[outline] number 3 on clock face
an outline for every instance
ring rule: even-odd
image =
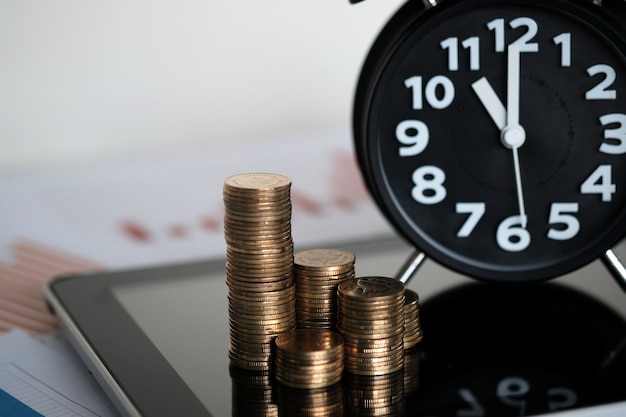
[[[361,170],[372,195],[390,222],[413,244],[444,265],[479,279],[503,281],[535,281],[565,274],[597,258],[623,237],[626,226],[626,39],[626,2],[615,2],[611,9],[582,0],[503,1],[483,0],[445,0],[426,10],[410,0],[391,20],[374,45],[366,61],[357,88],[354,113],[355,142]]]

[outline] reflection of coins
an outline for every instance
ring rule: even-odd
[[[322,328],[333,329],[336,318],[336,295],[338,285],[344,281],[354,279],[354,267],[355,257],[352,253],[335,249],[312,249],[299,252],[294,255],[294,277],[297,289],[296,313],[299,327],[304,328]]]
[[[275,370],[277,380],[282,384],[295,388],[319,388],[329,386],[339,382],[342,376],[344,364],[343,338],[338,333],[325,329],[298,329],[280,335],[275,339],[276,351],[276,365]]]
[[[267,370],[272,368],[272,342],[277,335],[294,329],[296,325],[295,315],[296,293],[293,277],[293,244],[291,234],[291,209],[290,190],[291,182],[287,177],[273,174],[242,174],[227,178],[224,182],[223,194],[225,211],[224,218],[224,235],[226,243],[226,281],[228,288],[230,337],[229,354],[232,365],[251,370]]]
[[[404,364],[404,385],[405,395],[410,395],[417,391],[419,387],[420,376],[421,352],[420,347],[405,350]]]
[[[345,416],[404,416],[406,411],[406,403],[404,393],[404,387],[403,372],[399,371],[387,375],[377,376],[364,376],[347,374],[345,377]]]
[[[269,371],[261,372],[246,371],[231,364],[230,369],[230,374],[232,382],[232,417],[278,417],[278,406],[274,402],[273,397],[272,376]]]
[[[338,287],[337,294],[337,331],[344,336],[345,354],[345,368],[348,373],[367,376],[388,375],[403,369],[404,363],[404,302],[405,286],[400,282],[391,278],[381,277],[363,277],[341,283]]]
[[[293,388],[280,384],[277,387],[277,394],[278,404],[281,416],[296,417],[342,417],[344,414],[344,398],[343,383],[338,383],[328,387],[309,389],[301,389]]]

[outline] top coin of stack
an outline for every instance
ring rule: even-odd
[[[354,270],[355,256],[349,252],[333,249],[312,249],[298,252],[294,255],[294,277],[296,285],[296,310],[297,324],[299,328],[320,328],[333,329],[336,321],[336,293],[338,285],[343,281],[354,278],[355,274]]]
[[[291,205],[290,194],[291,180],[279,174],[242,174],[229,177],[224,182],[223,195],[225,208],[224,229],[226,244],[226,282],[228,286],[230,337],[229,355],[233,365],[249,370],[267,370],[271,368],[272,341],[277,335],[295,328],[295,286],[293,278],[293,245],[291,233]]]
[[[394,279],[385,277],[361,277],[341,283],[338,287],[337,300],[338,307],[337,314],[337,329],[344,338],[345,356],[345,370],[350,373],[358,375],[386,375],[403,369],[404,350],[403,346],[404,332],[404,317],[405,287],[403,283]]]
[[[344,367],[344,352],[343,339],[338,333],[325,329],[299,329],[279,335],[276,339],[276,363],[275,376],[280,383],[293,388],[309,389],[327,387],[337,383],[341,380]]]

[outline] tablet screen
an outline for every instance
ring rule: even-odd
[[[215,416],[226,416],[231,415],[230,387],[228,349],[227,290],[223,277],[192,276],[181,279],[165,280],[150,284],[121,284],[112,288],[113,293],[132,318],[134,319],[207,409]]]

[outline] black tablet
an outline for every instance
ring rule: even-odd
[[[581,417],[600,410],[610,416],[626,413],[626,310],[626,299],[599,263],[571,275],[545,284],[517,286],[482,284],[454,274],[428,262],[409,284],[421,297],[421,319],[424,338],[417,353],[411,353],[418,363],[409,371],[418,389],[403,398],[402,415],[438,417],[449,416],[511,416],[548,414],[573,410]],[[73,345],[122,415],[151,417],[170,416],[224,416],[251,415],[249,408],[242,414],[239,378],[256,382],[255,376],[230,367],[228,355],[229,333],[224,259],[146,269],[63,277],[53,280],[46,289],[46,297]],[[394,275],[412,250],[396,238],[382,238],[375,241],[331,246],[355,252],[357,275]],[[355,397],[367,396],[368,382],[347,377],[340,391],[344,404],[339,415],[401,415],[373,409]],[[270,377],[270,394],[264,393],[281,416],[280,389]],[[250,384],[244,384],[245,392],[253,395]],[[257,415],[267,414],[267,410],[259,410]],[[298,395],[290,393],[290,402]],[[355,404],[364,404],[362,411]]]

